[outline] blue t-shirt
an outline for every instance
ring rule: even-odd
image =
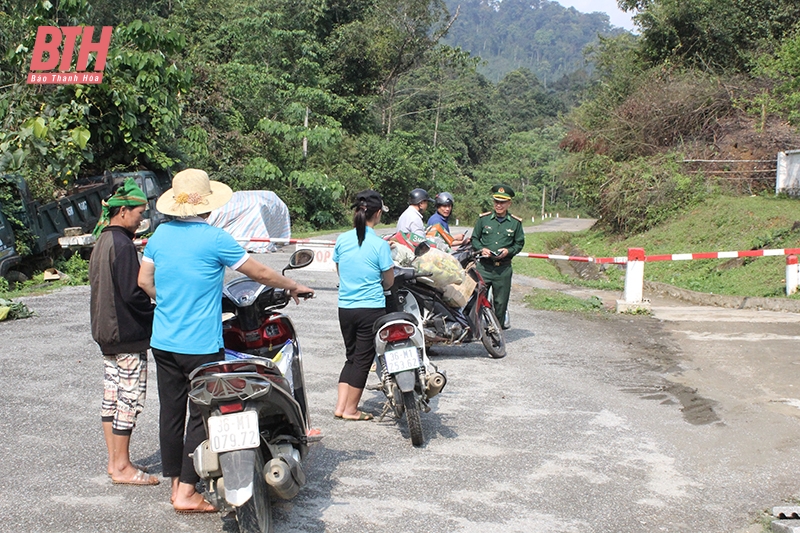
[[[150,345],[154,348],[184,354],[197,355],[214,353],[223,347],[221,315],[222,311],[221,301],[225,267],[236,269],[248,259],[244,249],[223,229],[211,226],[198,217],[161,224],[149,239],[143,254],[143,261],[153,263],[155,267],[156,307]]]
[[[440,224],[445,230],[448,234],[450,233],[449,226],[447,219],[441,215],[436,211],[428,220],[427,227],[434,226],[432,225]]]
[[[338,265],[339,281],[338,307],[347,309],[360,308],[385,308],[385,299],[381,282],[381,274],[393,267],[390,245],[376,234],[372,228],[365,227],[365,240],[359,248],[355,229],[342,234],[337,238],[333,254],[333,261]]]

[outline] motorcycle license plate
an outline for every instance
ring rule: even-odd
[[[384,352],[387,369],[389,373],[395,373],[411,369],[415,369],[419,367],[419,359],[416,347],[410,347]]]
[[[260,443],[258,416],[255,411],[245,411],[243,412],[209,417],[208,422],[209,443],[211,451],[217,453],[258,447]]]

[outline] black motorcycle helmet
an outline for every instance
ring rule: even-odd
[[[426,190],[419,188],[417,188],[412,190],[409,194],[409,205],[417,205],[424,201],[429,201],[430,198]]]
[[[435,204],[438,208],[438,206],[454,206],[454,199],[452,194],[448,192],[441,192],[435,196]]]

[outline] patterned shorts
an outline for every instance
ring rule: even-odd
[[[104,356],[104,392],[101,411],[102,420],[112,420],[112,429],[116,432],[128,433],[134,428],[137,415],[143,410],[146,394],[147,370],[147,359],[146,352],[140,353],[128,353],[109,356]]]

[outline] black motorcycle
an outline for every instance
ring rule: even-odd
[[[292,321],[278,310],[286,306],[291,299],[287,291],[262,285],[246,277],[240,277],[226,284],[223,298],[224,339],[227,360],[204,364],[192,373],[189,397],[201,410],[209,437],[195,449],[193,456],[194,468],[207,485],[210,502],[221,509],[234,509],[240,533],[268,533],[272,531],[271,496],[291,500],[306,482],[301,463],[307,452],[309,441],[309,420],[300,348]],[[284,270],[307,266],[313,259],[313,251],[297,250]]]
[[[395,267],[395,278],[402,282],[392,291],[390,310],[401,311],[414,315],[421,325],[427,347],[435,344],[456,345],[480,340],[492,358],[503,358],[506,354],[505,340],[501,326],[495,314],[492,302],[488,296],[488,289],[482,277],[475,267],[476,253],[470,250],[463,249],[454,254],[466,271],[465,287],[473,289],[462,296],[467,302],[462,306],[452,298],[446,298],[445,291],[437,287],[429,277],[419,275],[412,267]],[[429,248],[424,243],[416,248],[416,256],[426,253]]]

